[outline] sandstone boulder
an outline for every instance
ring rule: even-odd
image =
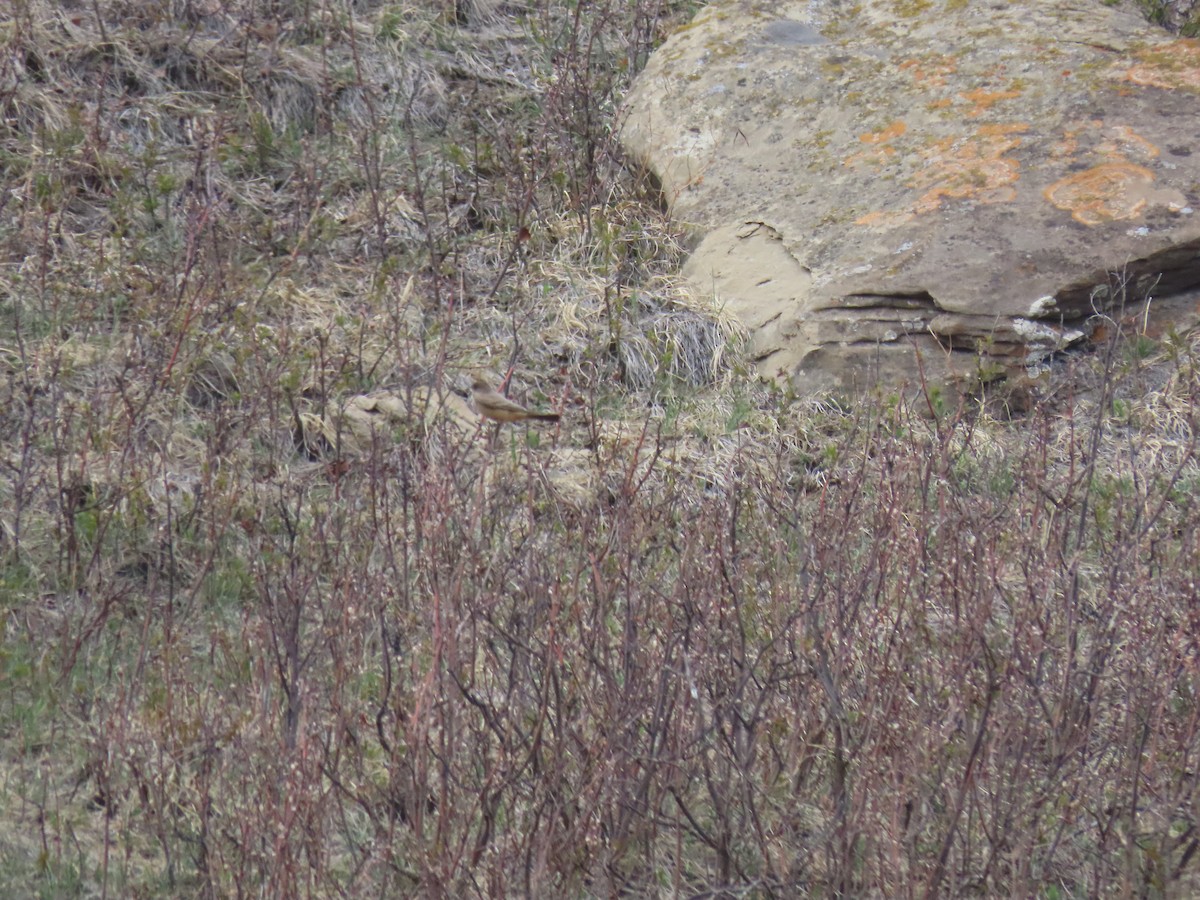
[[[1011,371],[1085,339],[1115,303],[1152,294],[1194,307],[1200,263],[1200,42],[1173,38],[1132,14],[1093,0],[861,0],[855,3],[716,0],[655,53],[628,98],[621,138],[630,153],[655,173],[672,210],[696,230],[697,245],[684,273],[749,326],[762,375],[789,378],[802,390],[862,388],[876,383]],[[1111,272],[1123,272],[1130,297],[1111,289]]]

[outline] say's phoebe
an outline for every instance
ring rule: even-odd
[[[484,417],[500,423],[522,421],[533,419],[548,421],[559,421],[559,414],[531,412],[498,392],[481,376],[475,376],[472,385],[472,394],[477,411]]]

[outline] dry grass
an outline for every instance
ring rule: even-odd
[[[610,142],[619,91],[682,8],[646,2],[424,4],[23,0],[0,28],[0,471],[0,885],[23,896],[412,896],[1183,895],[1195,890],[1197,695],[1197,347],[1185,340],[1113,343],[1109,354],[1077,362],[1005,422],[992,417],[1001,402],[880,396],[851,410],[746,382],[738,326],[677,281],[681,238]],[[510,377],[513,396],[563,413],[562,424],[491,432],[460,397],[465,372],[482,365]]]

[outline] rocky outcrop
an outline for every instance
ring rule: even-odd
[[[1015,0],[991,4],[954,0],[862,0],[856,3],[717,0],[656,52],[628,98],[621,140],[656,175],[673,212],[696,229],[697,245],[684,272],[748,325],[762,374],[790,378],[802,390],[859,388],[883,382],[999,372],[1029,366],[1089,335],[1097,316],[1119,301],[1109,273],[1120,272],[1133,293],[1179,296],[1200,284],[1200,43],[1170,36],[1133,15],[1092,0]]]

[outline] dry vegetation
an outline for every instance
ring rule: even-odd
[[[1200,35],[1200,2],[1196,0],[1133,0],[1132,5],[1149,20],[1185,37],[1194,38]],[[1120,2],[1120,0],[1104,0],[1110,3]]]
[[[994,417],[1001,404],[881,396],[853,408],[807,403],[744,379],[738,330],[673,281],[681,245],[643,180],[624,167],[612,140],[620,92],[687,5],[657,0],[384,3],[374,0],[14,0],[0,30],[0,808],[0,884],[6,897],[397,897],[1183,896],[1199,889],[1200,645],[1196,348],[1180,337],[1110,342],[1101,356],[1064,365],[1052,397],[1009,395],[1011,418]],[[510,372],[520,400],[564,413],[561,426],[484,430],[457,393],[469,368]]]

